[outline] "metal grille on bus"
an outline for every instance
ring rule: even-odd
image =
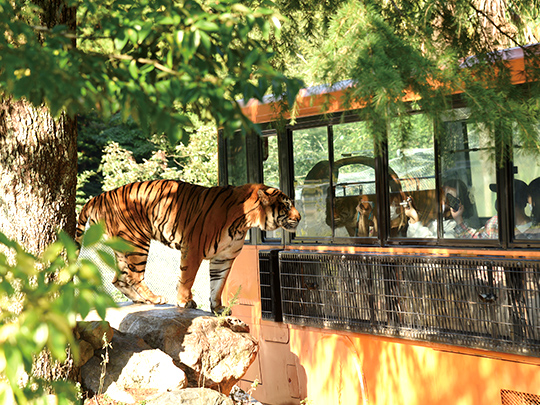
[[[259,270],[260,282],[261,304],[262,319],[280,322],[282,322],[280,293],[279,288],[279,271],[278,256],[279,250],[273,250],[269,251],[259,251]]]
[[[534,355],[540,355],[540,263],[531,261],[499,260],[488,258],[466,258],[366,255],[352,255],[332,253],[306,253],[298,251],[281,251],[279,257],[283,318],[286,323],[347,330],[480,348],[504,352]]]
[[[540,405],[540,396],[532,394],[515,391],[510,390],[506,390],[502,389],[501,392],[501,405]]]

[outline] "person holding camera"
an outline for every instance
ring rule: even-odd
[[[461,180],[456,179],[452,179],[445,182],[441,190],[441,195],[440,199],[443,216],[443,237],[448,238],[472,238],[476,230],[467,224],[467,219],[472,218],[475,212],[473,203],[470,198],[468,188]],[[437,237],[437,220],[435,219],[424,225],[419,219],[419,214],[411,198],[405,208],[405,215],[409,218],[407,232],[407,237],[414,238],[433,238]]]

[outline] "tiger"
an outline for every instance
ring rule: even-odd
[[[224,186],[206,187],[176,180],[154,180],[128,184],[94,197],[87,202],[79,215],[75,239],[80,245],[87,223],[104,222],[106,236],[123,238],[133,246],[129,252],[115,252],[119,270],[113,281],[114,286],[133,302],[152,304],[165,304],[167,299],[153,293],[146,284],[144,278],[150,241],[155,240],[181,252],[179,278],[176,305],[185,308],[197,308],[191,290],[202,260],[210,260],[210,305],[213,312],[223,311],[221,297],[224,286],[234,261],[242,250],[247,231],[254,226],[266,231],[271,231],[280,227],[289,232],[295,232],[301,217],[292,200],[280,190],[261,184],[247,184],[240,186]]]

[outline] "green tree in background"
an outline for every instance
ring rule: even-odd
[[[105,121],[94,114],[78,118],[79,128],[78,148],[79,152],[79,166],[77,196],[77,213],[88,200],[88,199],[101,193],[131,182],[165,178],[170,179],[177,179],[206,186],[217,186],[217,129],[210,125],[203,125],[193,116],[196,129],[190,132],[188,145],[181,143],[172,146],[165,136],[154,135],[149,138],[131,118],[123,122],[118,113]]]
[[[350,79],[354,85],[347,90],[346,103],[361,101],[366,106],[360,112],[360,116],[367,121],[370,131],[377,142],[382,142],[390,124],[399,132],[398,138],[404,142],[411,134],[410,110],[424,110],[433,122],[436,136],[442,136],[442,115],[452,107],[452,94],[459,93],[459,99],[469,107],[471,121],[486,123],[501,158],[507,157],[513,136],[528,150],[540,152],[540,139],[537,128],[537,118],[540,111],[540,68],[538,48],[526,46],[540,41],[539,14],[535,10],[540,9],[538,1],[499,1],[455,0],[449,1],[365,0],[340,2],[336,12],[330,17],[325,35],[314,39],[319,46],[307,48],[308,52],[297,59],[296,66],[306,63],[312,75],[318,82],[331,84]],[[507,62],[505,53],[496,51],[511,47],[521,48],[525,54],[527,84],[515,87],[511,80],[511,67]],[[403,97],[410,90],[422,98],[414,103],[404,101]]]

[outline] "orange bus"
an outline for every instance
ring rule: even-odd
[[[340,100],[349,82],[339,86],[305,89],[299,94],[296,120],[285,122],[274,102],[248,102],[243,112],[262,128],[262,133],[219,137],[220,184],[238,185],[255,181],[278,187],[294,199],[303,218],[295,234],[252,230],[228,278],[225,294],[229,296],[241,289],[233,314],[248,323],[259,344],[259,355],[239,385],[246,391],[257,381],[253,396],[263,404],[412,404],[540,404],[540,207],[539,158],[514,142],[512,158],[497,166],[497,153],[483,125],[470,122],[468,108],[456,98],[453,109],[442,119],[446,136],[434,141],[433,125],[421,111],[410,111],[413,137],[405,146],[399,142],[392,126],[387,130],[384,153],[375,154],[372,138],[354,110],[345,110]],[[523,85],[524,61],[522,49],[505,50],[505,57],[512,66],[515,85]]]

